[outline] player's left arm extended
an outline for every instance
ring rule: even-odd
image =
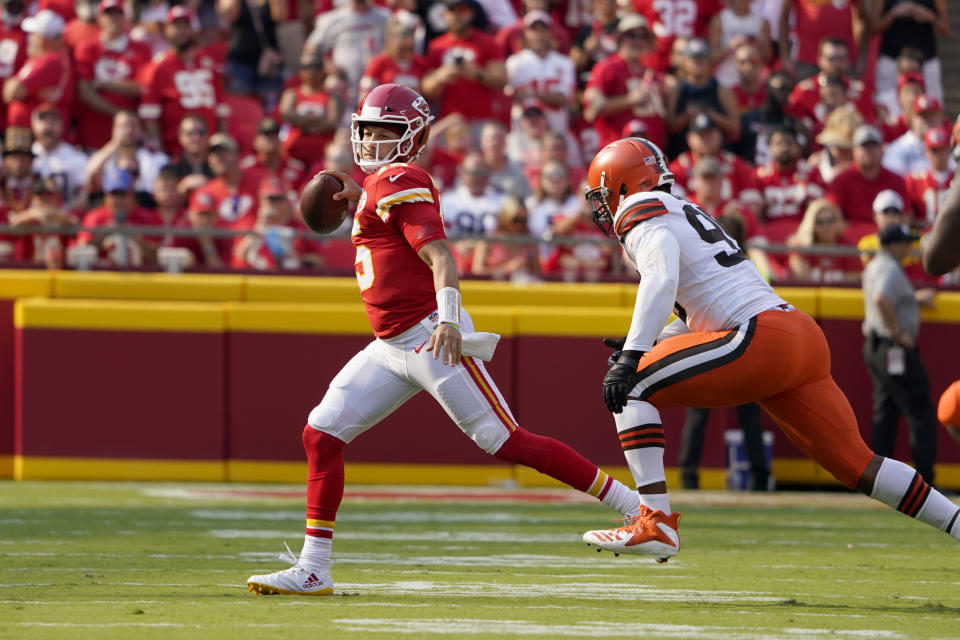
[[[641,279],[638,289],[631,326],[617,361],[611,366],[603,380],[603,399],[606,406],[612,413],[621,413],[627,402],[627,397],[633,385],[631,378],[636,371],[642,355],[650,350],[670,316],[676,296],[679,271],[679,247],[676,239],[664,226],[647,230],[642,234],[635,230],[627,235],[626,244],[635,259]]]
[[[433,351],[435,359],[442,357],[443,363],[455,366],[461,362],[460,300],[459,281],[456,265],[447,240],[434,240],[420,248],[418,255],[432,269],[440,317],[440,322],[431,337],[426,351]]]

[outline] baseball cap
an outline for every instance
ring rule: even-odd
[[[924,143],[926,148],[931,149],[950,147],[950,131],[945,127],[933,127],[927,131],[924,137]]]
[[[907,84],[911,83],[918,84],[923,88],[925,88],[925,81],[921,72],[905,72],[899,74],[898,78],[897,87],[898,92]]]
[[[278,178],[274,177],[268,177],[261,180],[258,189],[258,197],[283,197],[286,195],[286,191]]]
[[[48,114],[54,114],[60,119],[62,116],[58,108],[53,104],[49,102],[42,102],[33,111],[31,115],[33,119],[39,119]]]
[[[211,136],[209,140],[208,147],[211,151],[215,149],[220,148],[235,152],[238,151],[238,144],[231,136],[225,133],[216,133]]]
[[[878,193],[873,202],[872,208],[875,213],[879,213],[891,209],[895,209],[901,212],[904,212],[904,201],[902,197],[897,191],[890,189],[885,189]]]
[[[684,54],[689,57],[697,58],[698,57],[710,57],[710,48],[706,41],[694,38],[690,40],[684,50]]]
[[[717,159],[713,157],[706,157],[699,160],[693,168],[693,175],[698,176],[705,176],[709,175],[718,176],[723,174],[723,167]]]
[[[110,167],[104,172],[103,183],[103,192],[108,193],[119,190],[128,191],[133,188],[133,178],[130,172],[124,169],[119,169],[115,167]]]
[[[189,200],[188,208],[192,211],[200,212],[201,211],[214,211],[215,205],[213,197],[208,193],[198,191],[194,191]]]
[[[536,9],[527,12],[523,18],[523,25],[526,27],[531,27],[538,23],[542,23],[546,25],[551,25],[553,20],[549,13],[543,10]]]
[[[638,118],[634,118],[627,122],[623,127],[621,133],[621,137],[627,138],[625,137],[641,136],[647,133],[648,129],[647,123],[643,120]]]
[[[180,19],[185,19],[193,23],[195,19],[195,14],[190,8],[184,5],[175,5],[168,10],[165,23],[170,23]]]
[[[928,94],[920,94],[915,100],[913,104],[913,113],[920,114],[930,112],[942,112],[943,108],[939,100]]]
[[[4,135],[4,139],[3,154],[21,153],[33,155],[32,148],[33,137],[31,131],[28,127],[16,126],[8,126]]]
[[[104,13],[110,10],[118,10],[122,12],[124,11],[124,8],[122,0],[100,0],[98,7],[100,13]]]
[[[35,15],[24,19],[21,24],[21,28],[24,32],[37,34],[49,39],[61,37],[65,24],[64,19],[58,14],[51,10],[45,9],[40,11]]]
[[[537,98],[533,97],[528,97],[521,102],[522,112],[523,115],[531,115],[535,113],[544,114],[544,103]]]
[[[718,128],[713,119],[707,113],[699,113],[694,117],[689,126],[689,131],[696,133]]]
[[[886,225],[878,234],[880,243],[883,247],[894,243],[901,242],[912,242],[920,238],[910,228],[908,225],[902,224]]]
[[[862,146],[871,143],[882,144],[883,137],[879,130],[873,126],[864,124],[859,126],[854,132],[852,142],[855,147]]]
[[[630,14],[618,20],[617,29],[617,33],[622,34],[634,30],[641,29],[649,31],[649,26],[646,19],[642,16],[638,14]]]
[[[274,118],[266,117],[261,120],[258,125],[257,132],[259,134],[273,135],[280,133],[280,125]]]

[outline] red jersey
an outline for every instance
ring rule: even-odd
[[[666,71],[670,65],[670,54],[674,41],[677,37],[692,38],[707,38],[711,19],[723,9],[721,0],[632,0],[633,10],[645,17],[655,36],[655,49],[645,62],[659,71]]]
[[[212,238],[211,250],[220,260],[221,264],[210,264],[214,259],[206,253],[197,236],[179,236],[173,236],[168,245],[186,249],[192,254],[195,266],[208,267],[212,266],[225,268],[231,263],[233,246],[233,239],[228,237],[218,237]],[[174,223],[173,228],[193,228],[185,218]]]
[[[789,96],[785,112],[808,124],[825,120],[827,114],[822,112],[821,100],[818,85],[820,74],[799,82]],[[872,122],[875,118],[875,108],[871,97],[862,82],[856,79],[845,78],[848,101],[853,103],[859,112],[867,122]],[[818,104],[821,110],[818,114]]]
[[[753,186],[752,169],[743,159],[728,151],[722,149],[716,157],[720,164],[723,171],[723,180],[721,197],[724,202],[735,199],[741,200],[746,204],[756,207],[755,196],[756,192],[751,190]],[[675,183],[688,195],[693,193],[693,188],[690,184],[697,161],[691,152],[687,151],[679,155],[669,166],[670,171],[674,174]]]
[[[644,88],[650,97],[649,101],[641,106],[599,116],[595,120],[594,125],[599,135],[601,148],[609,143],[622,137],[622,130],[627,123],[635,119],[641,120],[646,126],[645,137],[661,147],[665,146],[666,129],[664,116],[665,112],[661,75],[652,69],[642,66],[632,67],[617,53],[598,62],[591,71],[587,87],[599,90],[604,96],[611,97],[623,96],[636,87]]]
[[[252,175],[247,179],[258,185],[267,177],[278,177],[289,191],[298,192],[306,179],[305,164],[295,158],[285,158],[279,169],[271,169],[260,163],[255,156],[251,155],[241,160],[239,164],[241,170]]]
[[[504,60],[503,53],[492,37],[480,31],[471,28],[462,39],[448,32],[431,41],[428,48],[428,59],[432,69],[445,64],[454,64],[457,59],[470,60],[482,69],[488,62]],[[469,120],[483,120],[498,117],[495,107],[502,102],[502,93],[490,89],[478,80],[463,78],[454,79],[443,88],[441,115],[460,113]]]
[[[90,228],[115,226],[114,212],[106,206],[102,206],[88,212],[83,218],[81,226]],[[137,207],[132,210],[127,217],[126,224],[130,226],[155,226],[159,229],[162,225],[162,221],[154,210]],[[100,257],[113,260],[116,253],[117,242],[120,237],[108,236],[101,244]],[[131,244],[131,250],[128,256],[128,265],[139,266],[145,262],[139,249],[134,249]],[[75,238],[81,243],[91,243],[95,237],[90,231],[80,231]]]
[[[862,272],[863,265],[858,255],[826,255],[800,254],[810,267],[809,281],[828,285],[838,283],[849,282],[848,275],[854,273],[858,274]],[[843,238],[837,245],[848,246],[852,249],[856,246]]]
[[[381,54],[372,58],[365,68],[361,82],[361,87],[368,90],[383,84],[394,83],[403,85],[420,91],[423,76],[430,68],[428,60],[424,57],[415,55],[411,60],[402,62],[387,54]]]
[[[35,56],[27,60],[16,76],[27,90],[27,97],[23,100],[10,101],[8,109],[8,124],[13,125],[30,127],[32,111],[42,102],[52,102],[59,110],[64,123],[71,122],[71,111],[75,94],[75,83],[69,55],[64,51],[56,51]]]
[[[730,88],[736,97],[738,109],[738,113],[742,114],[760,109],[766,101],[767,94],[765,85],[761,84],[759,88],[753,92],[746,92],[739,84]]]
[[[217,131],[217,118],[226,118],[229,114],[229,107],[223,103],[221,78],[216,68],[217,63],[213,56],[204,51],[199,51],[190,60],[185,60],[176,55],[171,49],[158,55],[146,66],[140,79],[145,88],[138,113],[145,120],[160,120],[163,147],[169,155],[176,156],[181,150],[177,137],[179,123],[188,115],[199,115],[205,119],[209,131]]]
[[[796,49],[792,58],[796,61],[813,65],[817,65],[817,51],[819,43],[825,38],[839,38],[847,43],[851,60],[855,60],[859,52],[853,36],[852,8],[860,4],[863,0],[792,0],[792,12],[796,19],[794,29]]]
[[[806,208],[810,201],[825,196],[825,186],[817,170],[811,164],[801,161],[795,167],[783,171],[773,162],[755,169],[752,176],[754,187],[759,194],[759,201],[763,203],[763,212],[766,223],[785,221],[798,225],[802,219]]]
[[[297,159],[308,166],[314,162],[322,160],[324,156],[324,150],[333,137],[333,131],[323,133],[307,134],[298,128],[291,125],[284,143],[285,154]],[[326,113],[330,99],[329,94],[323,91],[314,91],[308,92],[303,86],[299,86],[294,89],[296,97],[294,109],[297,114],[308,116],[322,116]]]
[[[26,61],[26,36],[19,26],[8,28],[0,22],[0,84],[17,73]],[[7,125],[7,103],[0,100],[0,129],[4,129]]]
[[[257,193],[261,174],[255,171],[243,171],[239,185],[235,187],[229,184],[221,177],[214,178],[196,190],[194,194],[205,194],[213,200],[213,209],[218,212],[219,226],[228,227],[242,227],[256,216],[258,198]]]
[[[79,81],[122,82],[134,79],[136,75],[150,60],[150,50],[145,44],[130,40],[126,35],[116,41],[107,45],[98,38],[87,40],[78,45],[74,51],[74,60],[76,76]],[[78,140],[83,147],[100,148],[108,142],[111,136],[113,117],[90,108],[81,102],[77,105],[84,126],[78,127]],[[138,105],[138,98],[104,91],[98,92],[104,99],[120,108],[136,109]]]
[[[847,222],[852,224],[859,223],[873,223],[874,217],[872,205],[877,194],[884,189],[892,189],[899,193],[909,209],[910,202],[904,181],[901,177],[885,168],[881,168],[879,173],[874,179],[869,180],[862,175],[855,165],[836,175],[827,187],[827,197],[840,207]]]
[[[898,138],[909,130],[909,126],[904,115],[902,114],[895,119],[889,119],[884,121],[880,124],[880,128],[885,143],[889,143]]]
[[[446,238],[440,213],[438,189],[428,173],[415,165],[395,162],[366,177],[352,228],[352,242],[357,248],[355,269],[369,321],[377,337],[387,338],[399,335],[437,309],[436,296],[432,271],[418,255],[418,251],[428,243]]]
[[[930,168],[925,170],[907,175],[905,179],[906,188],[916,221],[924,227],[930,227],[934,222],[952,180],[953,173],[949,171],[944,172],[939,178]]]
[[[77,18],[66,23],[62,36],[63,41],[69,51],[74,53],[78,46],[88,40],[99,38],[101,30],[97,24],[93,24]]]

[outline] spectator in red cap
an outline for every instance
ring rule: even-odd
[[[330,142],[343,116],[344,106],[338,91],[329,91],[324,57],[317,50],[305,49],[301,56],[299,73],[300,85],[285,90],[281,97],[278,110],[280,118],[290,126],[284,144],[286,155],[297,159],[308,166],[323,158],[323,150]]]
[[[3,0],[0,4],[0,51],[4,52],[0,56],[0,85],[19,71],[27,59],[27,52],[26,35],[21,28],[21,22],[24,16],[25,8],[24,0]],[[4,129],[7,124],[7,105],[6,101],[0,101],[0,129]]]
[[[86,204],[87,194],[86,170],[89,158],[70,143],[63,140],[65,125],[59,110],[52,103],[42,103],[35,109],[32,119],[32,129],[35,139],[33,146],[34,158],[33,171],[42,178],[52,177],[59,182],[62,194],[69,210],[82,208]]]
[[[653,36],[647,22],[642,16],[634,14],[620,19],[617,29],[618,51],[593,66],[584,94],[584,118],[596,127],[601,147],[619,138],[624,125],[631,120],[637,118],[645,121],[648,131],[647,139],[660,146],[664,146],[666,136],[664,99],[661,76],[656,70],[646,66],[641,61],[642,57],[653,49]]]
[[[502,52],[491,36],[472,27],[474,11],[468,0],[444,0],[447,32],[431,41],[428,48],[428,59],[433,69],[423,79],[424,96],[432,102],[439,101],[441,114],[461,113],[471,124],[479,125],[483,120],[505,116],[497,110],[506,104],[502,91],[507,81],[507,76]]]
[[[233,239],[229,237],[215,237],[211,235],[198,235],[196,236],[175,236],[172,242],[173,246],[187,249],[192,257],[192,266],[199,266],[214,269],[225,269],[230,263]],[[188,227],[201,232],[214,230],[220,227],[216,200],[212,195],[198,190],[191,195],[186,215]]]
[[[901,177],[882,166],[883,148],[882,134],[874,126],[864,124],[857,128],[853,136],[853,165],[835,177],[829,184],[827,190],[827,197],[840,207],[847,222],[853,225],[865,225],[870,226],[873,221],[873,213],[871,206],[877,194],[887,189],[895,191],[903,202],[907,200],[905,183]],[[857,236],[856,229],[851,229],[851,234]]]
[[[548,12],[540,10],[532,10],[523,17],[523,49],[509,57],[506,62],[507,80],[506,92],[513,100],[513,119],[518,122],[522,109],[521,104],[526,98],[535,97],[545,104],[545,115],[552,129],[565,133],[569,131],[569,110],[576,97],[577,80],[574,64],[568,56],[555,50],[554,41],[550,29],[553,20]]]
[[[177,156],[181,149],[177,134],[178,126],[187,115],[195,114],[203,117],[209,131],[226,130],[226,119],[229,115],[229,108],[222,100],[222,80],[216,68],[217,62],[211,54],[198,49],[197,33],[194,27],[195,16],[189,8],[179,4],[169,10],[164,30],[171,49],[154,59],[146,68],[140,79],[145,89],[138,112],[145,123],[149,137],[159,143],[170,156]]]
[[[879,95],[877,99],[878,110],[880,117],[881,128],[886,142],[891,142],[908,131],[913,105],[917,98],[924,93],[925,84],[922,74],[917,71],[901,73],[898,79],[896,92],[892,100],[882,101]]]
[[[893,88],[897,78],[897,60],[904,48],[916,48],[921,56],[922,68],[927,93],[939,100],[944,99],[940,59],[937,50],[938,37],[947,37],[950,32],[947,0],[925,0],[906,2],[874,2],[871,35],[881,34],[879,55],[876,64],[876,90],[878,94]]]
[[[504,56],[508,57],[521,51],[524,47],[525,31],[528,27],[528,15],[534,12],[547,14],[551,19],[546,23],[551,39],[552,49],[566,55],[570,49],[570,36],[563,25],[555,23],[550,14],[551,10],[550,0],[522,0],[523,17],[517,19],[513,22],[498,29],[495,36],[495,40],[502,49]]]
[[[924,144],[924,137],[929,129],[944,125],[944,115],[942,106],[938,100],[927,94],[922,94],[915,99],[911,110],[910,121],[910,129],[887,146],[884,155],[883,166],[903,177],[915,171],[923,170],[929,167]]]
[[[97,21],[101,31],[99,37],[83,41],[74,49],[74,61],[77,78],[77,88],[82,126],[78,127],[78,144],[89,149],[101,148],[110,138],[114,116],[123,109],[136,109],[144,87],[136,80],[137,73],[150,61],[151,55],[147,46],[131,40],[126,31],[126,18],[121,0],[100,0]]]
[[[276,271],[282,269],[298,269],[305,262],[313,261],[308,255],[313,248],[311,242],[305,238],[296,236],[296,232],[304,227],[296,223],[292,202],[287,191],[279,179],[265,178],[257,189],[257,209],[255,218],[246,226],[257,233],[237,237],[233,246],[231,266],[235,268],[265,271]]]
[[[945,125],[928,129],[924,137],[925,153],[929,166],[922,170],[908,174],[905,179],[907,192],[915,214],[915,222],[924,227],[930,227],[936,218],[952,181],[955,171],[955,163],[951,155],[950,131]]]
[[[44,10],[23,20],[21,26],[27,37],[27,53],[29,58],[16,75],[8,78],[3,84],[3,97],[8,106],[8,124],[19,126],[30,126],[31,115],[38,104],[45,101],[52,104],[60,111],[63,122],[70,122],[70,113],[74,100],[75,83],[68,54],[63,47],[61,35],[64,27],[64,19],[58,14],[49,10]]]
[[[719,0],[699,0],[695,2],[688,0],[631,0],[630,5],[645,18],[656,36],[655,51],[644,62],[661,72],[667,71],[670,65],[670,55],[676,38],[707,38],[709,34],[709,26],[712,18],[722,10],[724,4]]]
[[[816,74],[822,56],[822,42],[829,40],[844,45],[848,54],[857,59],[856,66],[858,73],[862,73],[866,66],[870,19],[864,0],[836,0],[830,3],[819,0],[783,0],[779,23],[779,55],[782,68],[801,80]],[[858,42],[854,42],[853,15],[866,27],[860,30]]]

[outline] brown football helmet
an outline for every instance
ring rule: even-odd
[[[585,196],[593,207],[593,221],[607,236],[616,237],[614,230],[614,219],[617,208],[628,195],[651,190],[659,186],[674,184],[674,175],[668,169],[666,157],[657,145],[643,138],[629,137],[613,141],[596,154],[588,170],[588,185]]]

